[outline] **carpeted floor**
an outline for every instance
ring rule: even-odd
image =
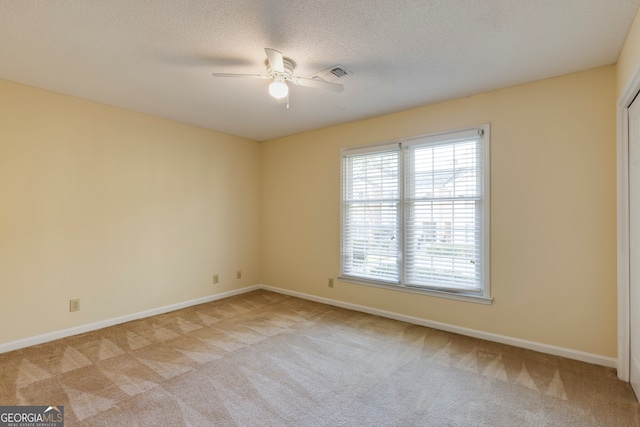
[[[504,426],[640,426],[640,407],[629,385],[617,379],[615,370],[444,332],[265,291],[257,291],[0,355],[0,405],[65,405],[65,426]]]

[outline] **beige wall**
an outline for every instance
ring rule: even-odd
[[[265,142],[262,146],[262,279],[265,284],[421,318],[610,357],[616,357],[616,222],[615,121],[616,67],[611,66],[514,87],[400,113]],[[339,273],[340,148],[480,124],[491,122],[491,284],[494,303],[490,306],[450,300],[340,282],[332,289],[327,287],[327,279]]]
[[[259,143],[243,139],[0,80],[0,344],[45,333],[143,311],[259,283],[259,186],[260,148]],[[81,311],[69,314],[68,301],[72,298],[81,298]],[[213,273],[220,274],[220,285],[212,285]],[[235,271],[242,268],[244,278],[236,280]]]
[[[634,21],[625,41],[618,60],[617,67],[617,96],[619,97],[636,69],[640,61],[640,8],[637,13]]]

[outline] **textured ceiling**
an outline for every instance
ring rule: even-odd
[[[263,140],[398,111],[512,85],[615,63],[638,6],[640,0],[346,0],[179,0],[0,0],[0,78],[254,139]],[[211,77],[212,72],[265,74],[265,47],[275,48],[296,62],[295,76],[309,76],[338,63],[354,73],[339,80],[346,88],[340,93],[295,86],[291,87],[290,108],[268,96],[266,80]]]

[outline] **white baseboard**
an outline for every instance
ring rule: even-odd
[[[316,296],[266,285],[259,285],[261,289],[267,290],[339,307],[392,319],[454,333],[531,350],[611,368],[617,368],[617,359],[609,357],[566,348],[482,331],[424,319],[369,307]]]
[[[260,289],[260,285],[255,285],[222,293],[182,302],[110,319],[52,332],[6,343],[0,344],[0,353],[2,353],[40,344],[62,338],[92,331],[123,323],[173,311],[192,306],[217,300]]]
[[[91,331],[176,310],[233,296],[252,291],[262,289],[343,308],[366,313],[467,336],[514,346],[612,368],[617,368],[617,359],[600,355],[575,350],[467,328],[429,320],[359,305],[266,285],[254,285],[239,289],[140,312],[66,329],[5,343],[0,345],[0,353],[2,353],[40,344],[58,339]]]

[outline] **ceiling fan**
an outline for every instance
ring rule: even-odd
[[[271,79],[274,81],[269,85],[269,92],[271,96],[277,99],[281,99],[288,96],[289,90],[287,81],[297,85],[328,90],[336,92],[342,92],[344,88],[343,85],[314,78],[297,77],[292,74],[295,67],[294,61],[289,58],[284,57],[281,52],[271,48],[264,48],[267,58],[266,64],[267,68],[267,75],[251,74],[213,73],[211,74],[216,77],[235,77],[248,78]]]

